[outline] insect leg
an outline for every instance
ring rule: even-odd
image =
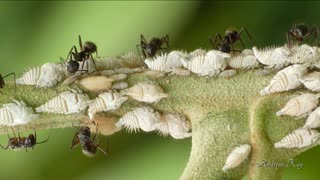
[[[245,48],[244,43],[243,42],[240,36],[239,35],[239,40],[243,48],[244,50]],[[231,44],[231,46],[232,46],[232,45]],[[233,49],[233,48],[232,47],[232,49]]]
[[[78,37],[79,37],[79,41],[80,51],[83,51],[83,46],[80,34]]]
[[[91,53],[91,59],[95,67],[96,72],[97,71],[97,67],[94,59]]]
[[[245,27],[242,27],[238,34],[240,38],[240,36],[242,31],[244,30],[248,36],[251,42],[251,45],[254,46],[254,44],[255,44],[253,39],[248,31]]]
[[[11,75],[15,76],[14,77],[15,90],[16,92],[16,74],[14,73],[10,73],[6,75],[3,77],[3,79]]]
[[[168,49],[169,47],[169,35],[167,34],[166,36],[162,38],[162,42],[166,43]]]
[[[214,40],[213,42],[213,37],[211,37],[213,36],[209,37],[209,40],[211,44],[213,47],[214,48],[218,48],[216,46],[219,39],[219,42],[223,41],[223,39],[220,33],[217,33],[215,36]]]

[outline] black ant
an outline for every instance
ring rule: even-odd
[[[31,148],[33,149],[36,144],[40,144],[44,143],[48,141],[48,137],[46,140],[39,142],[37,142],[37,135],[35,130],[34,133],[35,134],[29,134],[29,136],[27,137],[21,137],[18,129],[18,138],[16,135],[13,128],[12,129],[14,137],[11,138],[9,135],[9,132],[8,135],[9,141],[7,146],[5,147],[4,147],[0,144],[1,147],[5,150],[11,147],[11,149],[15,150],[23,148],[27,151],[27,148]]]
[[[227,53],[229,53],[232,51],[237,51],[239,50],[234,50],[232,45],[239,40],[243,48],[245,48],[244,44],[241,38],[241,34],[244,30],[245,31],[249,38],[253,46],[253,40],[251,36],[245,27],[242,27],[239,32],[235,30],[229,29],[227,29],[223,38],[222,37],[220,33],[218,33],[214,36],[216,37],[209,37],[209,40],[213,47],[220,51]]]
[[[79,70],[79,66],[80,66],[79,62],[83,62],[86,62],[90,58],[93,62],[96,69],[96,65],[94,59],[92,55],[94,53],[96,53],[97,58],[98,56],[97,47],[95,43],[88,41],[86,41],[83,45],[82,42],[80,34],[79,36],[79,41],[80,51],[79,53],[76,47],[77,46],[73,46],[69,52],[67,56],[66,60],[68,60],[67,64],[65,64],[69,73],[73,74],[79,71],[80,71],[88,72],[88,61],[87,64],[87,70],[83,70],[84,66],[84,63],[82,65],[82,66],[81,70]]]
[[[1,89],[5,87],[6,83],[5,85],[4,78],[5,78],[11,75],[15,76],[14,77],[15,91],[16,89],[16,77],[15,73],[10,73],[8,74],[4,76],[3,77],[0,73],[0,87]]]
[[[141,47],[141,51],[144,57],[145,58],[150,57],[154,57],[158,50],[168,50],[169,46],[169,35],[167,35],[161,38],[153,37],[149,42],[147,41],[146,40],[142,34],[141,35],[140,40],[140,44],[136,45],[137,48],[140,55],[141,57],[140,51],[138,47],[139,46]],[[165,48],[162,47],[164,44],[165,43],[167,47]]]
[[[293,24],[292,28],[286,33],[287,37],[288,46],[291,47],[293,40],[292,38],[296,38],[294,39],[298,42],[302,42],[305,38],[309,37],[313,32],[314,34],[314,39],[316,46],[318,45],[317,41],[318,31],[319,33],[319,28],[315,25],[311,26],[313,27],[308,27],[307,25],[303,24]]]
[[[97,126],[93,120],[93,123],[96,127],[96,132],[91,140],[91,131],[89,126],[87,126],[89,122],[85,125],[80,128],[76,133],[73,138],[72,143],[70,148],[72,149],[78,145],[79,143],[82,147],[82,150],[84,154],[89,156],[93,156],[96,154],[97,150],[98,149],[104,153],[106,156],[107,154],[107,152],[102,149],[99,144],[98,144],[94,142],[97,136],[98,130],[98,124]]]

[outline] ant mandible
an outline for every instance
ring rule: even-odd
[[[148,42],[142,34],[141,33],[140,40],[140,44],[136,45],[138,52],[140,55],[141,57],[140,51],[138,47],[140,46],[141,47],[141,51],[145,59],[148,57],[154,57],[158,50],[168,50],[169,46],[169,35],[167,35],[161,38],[154,37]],[[165,43],[167,47],[166,48],[162,47]]]
[[[308,26],[302,23],[300,24],[293,24],[292,28],[286,33],[287,41],[289,48],[292,47],[293,39],[294,38],[298,43],[303,41],[304,39],[308,37],[313,33],[314,33],[314,37],[315,45],[318,46],[317,39],[319,31],[319,28],[315,25],[311,26],[313,27],[308,27]]]
[[[98,149],[106,155],[107,155],[107,152],[102,149],[99,144],[94,142],[97,136],[98,130],[98,125],[96,125],[94,121],[92,121],[93,123],[96,127],[96,132],[91,141],[91,131],[89,126],[88,125],[89,122],[80,128],[76,133],[73,138],[72,143],[70,148],[72,149],[78,145],[79,143],[82,147],[82,150],[84,154],[90,157],[94,156],[97,152]]]
[[[214,36],[216,37],[209,37],[209,40],[212,46],[218,50],[226,53],[230,53],[232,51],[237,51],[239,50],[234,50],[232,45],[239,40],[243,48],[245,48],[244,44],[241,38],[241,34],[244,30],[248,36],[250,40],[252,45],[254,45],[254,42],[251,36],[245,27],[242,27],[239,32],[235,30],[231,29],[227,29],[223,38],[222,37],[220,33],[218,33]]]
[[[8,145],[5,147],[3,147],[0,143],[0,147],[1,147],[5,150],[11,147],[11,149],[15,150],[23,148],[27,151],[28,148],[32,148],[33,149],[36,144],[40,144],[44,143],[48,141],[48,137],[46,140],[39,142],[37,142],[37,135],[35,130],[34,129],[34,134],[29,134],[29,136],[27,137],[21,137],[18,128],[18,138],[16,135],[13,128],[12,129],[14,137],[10,137],[8,132],[8,140],[9,138]]]
[[[66,60],[68,60],[67,64],[65,64],[69,73],[73,74],[79,71],[87,72],[88,72],[88,63],[89,58],[92,60],[95,66],[95,70],[96,68],[96,64],[94,59],[92,55],[94,53],[96,53],[97,58],[98,56],[97,48],[96,44],[90,41],[86,41],[83,45],[82,42],[80,34],[79,36],[79,41],[80,51],[79,53],[76,47],[77,46],[73,46],[69,52],[67,56]],[[86,62],[87,64],[87,70],[84,70],[84,63],[82,65],[82,66],[81,70],[79,70],[79,66],[80,66],[79,62],[84,62]]]

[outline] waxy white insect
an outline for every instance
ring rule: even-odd
[[[319,132],[315,130],[307,129],[303,128],[299,128],[294,131],[286,136],[280,141],[274,144],[275,147],[278,148],[301,148],[312,145],[313,144],[319,140],[320,136]]]
[[[181,68],[173,68],[170,74],[168,75],[172,75],[185,76],[189,76],[191,72],[188,70]]]
[[[236,69],[252,69],[257,68],[260,64],[256,57],[254,55],[253,51],[249,49],[246,49],[242,51],[240,55],[233,57],[230,59],[228,64],[231,68]]]
[[[299,117],[302,117],[309,114],[315,108],[316,108],[319,102],[319,99],[318,99],[320,96],[319,94],[303,93],[305,94],[300,95],[289,100],[286,104],[281,110],[276,113],[277,116],[287,115]]]
[[[45,112],[61,114],[69,114],[83,112],[81,111],[85,110],[88,105],[89,98],[88,95],[80,93],[75,90],[71,89],[73,90],[63,92],[58,95],[36,109],[36,112]]]
[[[120,68],[119,59],[120,58],[114,57],[100,57],[95,60],[97,69],[97,71],[110,70],[117,68]]]
[[[17,85],[18,84],[27,85],[36,85],[40,77],[41,69],[41,67],[35,67],[31,68],[27,69],[27,70],[21,77],[16,80]]]
[[[200,76],[209,76],[209,77],[217,75],[227,67],[227,58],[230,58],[230,54],[215,50],[212,50],[207,52],[205,56],[203,55],[199,55],[192,58],[190,59],[192,60],[187,60],[181,59],[182,62],[184,67],[192,72],[197,74]]]
[[[113,70],[116,71],[114,72],[121,74],[126,74],[139,73],[145,71],[143,68],[132,68],[134,69],[130,68],[117,68]]]
[[[189,53],[190,57],[191,56],[190,58],[198,56],[206,56],[204,55],[208,52],[206,50],[202,49],[197,49]]]
[[[183,67],[182,61],[180,60],[184,58],[184,54],[178,51],[173,51],[169,53],[170,54],[163,53],[159,56],[157,56],[153,58],[147,58],[145,61],[149,69],[156,71],[164,72],[167,73],[171,72],[173,68],[176,68]]]
[[[219,76],[219,77],[223,77],[226,78],[231,77],[235,75],[237,71],[233,69],[228,69],[230,70],[226,70],[220,73]]]
[[[91,76],[86,78],[85,78],[80,81],[80,84],[87,90],[94,92],[98,92],[108,90],[112,87],[112,83],[114,80],[110,78],[103,76]]]
[[[307,128],[316,128],[320,127],[320,107],[316,108],[313,112],[311,112],[306,121],[305,125],[302,127]]]
[[[180,139],[187,138],[192,136],[191,129],[191,124],[186,118],[186,117],[178,113],[166,113],[162,115],[161,122],[160,122],[156,125],[156,129],[163,135],[169,135],[176,139]]]
[[[145,107],[134,108],[132,111],[127,112],[116,124],[117,127],[122,127],[126,128],[129,132],[133,132],[131,131],[138,132],[140,128],[141,129],[146,132],[148,132],[152,131],[156,129],[156,124],[158,124],[161,120],[161,115],[153,109],[150,107],[143,106]]]
[[[89,102],[89,105],[88,114],[90,118],[91,120],[97,112],[108,111],[113,111],[120,108],[120,106],[129,98],[125,96],[124,96],[119,93],[111,91],[109,91],[101,94],[99,94],[99,96],[93,100]]]
[[[226,172],[228,170],[234,168],[238,166],[246,159],[247,159],[251,151],[251,146],[248,144],[243,144],[245,145],[241,145],[235,148],[228,156],[224,166],[222,169],[222,171]]]
[[[265,95],[277,92],[281,92],[286,91],[297,88],[297,87],[301,85],[301,83],[299,79],[305,75],[308,72],[307,67],[309,66],[305,65],[296,64],[291,66],[290,66],[278,72],[273,78],[268,86],[263,89],[260,93],[262,96]]]
[[[39,115],[34,113],[34,110],[30,107],[27,106],[25,102],[16,100],[13,100],[13,103],[4,104],[2,108],[0,110],[0,125],[12,126],[17,125],[26,124],[31,121],[37,119]]]
[[[126,82],[119,82],[117,83],[116,83],[112,85],[112,89],[121,90],[126,89],[128,87],[128,83]]]
[[[264,49],[260,50],[257,49],[257,47],[254,47],[252,48],[255,56],[258,60],[261,63],[269,66],[270,67],[281,68],[288,64],[289,62],[290,57],[292,53],[291,53],[290,49],[289,49],[285,47],[268,47]]]
[[[96,75],[109,76],[116,74],[116,71],[112,70],[104,70],[102,71],[98,71],[100,72]]]
[[[319,92],[320,92],[320,72],[315,71],[310,73],[309,73],[302,77],[300,80],[304,85],[307,88],[312,91]]]
[[[293,54],[292,52],[292,57],[289,58],[290,63],[297,64],[309,63],[313,63],[313,62],[317,61],[320,56],[319,48],[317,47],[313,47],[306,44],[302,44],[304,45],[292,47]]]
[[[127,78],[127,74],[115,74],[108,77],[112,79],[115,81],[119,81],[123,80]]]
[[[36,85],[36,87],[42,88],[51,87],[55,85],[59,82],[63,80],[65,78],[65,74],[64,67],[62,64],[58,63],[47,63],[41,66],[41,73]]]
[[[121,91],[121,95],[122,94],[126,95],[138,101],[143,102],[151,103],[155,103],[159,102],[162,98],[164,98],[168,97],[168,95],[164,93],[162,89],[159,87],[149,83],[143,82],[144,83],[139,83],[127,89]]]
[[[28,69],[20,78],[16,80],[17,85],[18,84],[29,85],[36,85],[36,87],[40,88],[44,88],[51,87],[55,85],[59,82],[65,78],[65,72],[63,69],[63,65],[58,63],[46,63],[40,67],[36,67]]]
[[[120,56],[119,61],[121,62],[119,62],[122,67],[129,68],[136,68],[140,67],[144,65],[143,61],[133,52],[128,52],[130,53],[122,54],[124,55]]]

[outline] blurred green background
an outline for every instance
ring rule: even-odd
[[[182,49],[191,50],[201,47],[207,49],[211,48],[208,39],[209,35],[213,35],[218,32],[223,34],[226,28],[231,26],[239,29],[243,26],[248,29],[258,46],[279,45],[285,43],[285,33],[293,23],[305,22],[310,25],[318,24],[320,4],[319,2],[267,2],[261,1],[253,2],[238,2],[234,1],[205,3],[193,1],[189,2],[163,2],[159,1],[149,2],[99,2],[80,2],[0,2],[0,54],[0,71],[3,75],[11,72],[22,73],[26,67],[40,65],[49,61],[58,61],[60,56],[65,57],[72,45],[78,45],[77,36],[81,33],[83,41],[88,40],[95,42],[98,46],[99,54],[103,56],[113,56],[130,51],[136,51],[135,45],[139,42],[139,37],[141,33],[148,37],[169,34],[171,49]],[[50,134],[50,142],[36,146],[34,150],[28,152],[0,151],[0,179],[34,179],[109,179],[120,180],[178,179],[187,162],[191,147],[191,139],[181,140],[175,140],[158,136],[152,133],[128,134],[124,132],[117,133],[109,138],[110,156],[106,157],[100,154],[93,158],[88,158],[82,155],[80,148],[70,152],[69,147],[75,131],[71,128],[37,132],[40,140]],[[283,179],[318,179],[317,164],[320,160],[319,147],[304,153],[297,158],[300,163],[304,163],[304,169],[287,168],[284,173]],[[7,137],[3,135],[0,139],[1,144],[7,144]],[[247,39],[244,34],[244,41],[249,45]],[[101,138],[102,143],[105,143],[105,139]]]

